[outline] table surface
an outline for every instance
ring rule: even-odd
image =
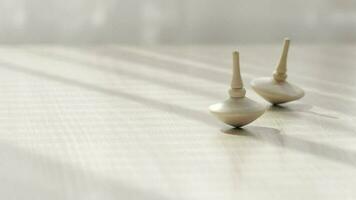
[[[245,199],[290,199],[356,199],[356,87],[356,45],[292,45],[289,53],[288,80],[305,89],[307,95],[299,101],[276,107],[271,106],[251,90],[249,83],[253,78],[271,75],[281,51],[281,44],[276,45],[196,46],[165,46],[143,47],[112,45],[82,46],[38,45],[0,46],[0,120],[0,199],[167,199],[188,200]],[[242,74],[247,91],[247,96],[267,106],[267,111],[263,116],[243,129],[233,129],[217,121],[208,111],[208,106],[226,98],[231,75],[231,52],[239,46]]]

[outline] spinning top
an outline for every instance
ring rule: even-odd
[[[224,101],[210,106],[209,108],[210,112],[216,116],[217,118],[225,123],[235,127],[240,127],[245,125],[255,120],[264,113],[265,107],[254,101],[246,97],[245,98],[246,91],[243,86],[240,72],[239,59],[239,52],[233,52],[233,75],[231,83],[231,88],[229,91],[230,98]]]
[[[286,81],[287,75],[286,73],[287,69],[287,57],[289,46],[290,41],[287,37],[284,42],[284,46],[282,54],[279,63],[276,68],[275,72],[273,73],[273,77],[265,77],[254,79],[251,83],[252,88],[260,95],[266,100],[273,104],[279,104],[288,102],[299,99],[304,96],[304,91],[300,88]]]

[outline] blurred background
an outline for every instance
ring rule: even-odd
[[[295,41],[309,43],[347,43],[356,41],[356,1],[348,0],[311,0],[307,1],[289,0],[201,0],[0,0],[0,43],[6,44],[21,43],[73,43],[77,44],[108,43],[141,44],[145,45],[158,44],[227,44],[232,42],[251,43],[268,43],[279,41],[286,36],[290,36]]]

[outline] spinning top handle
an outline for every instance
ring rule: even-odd
[[[230,96],[233,97],[244,97],[246,92],[244,88],[243,89],[243,84],[240,71],[239,53],[238,51],[234,51],[233,54],[233,74],[231,84],[231,88],[229,91]]]
[[[287,73],[287,59],[290,42],[290,40],[289,38],[285,38],[284,43],[284,45],[281,57],[279,63],[276,68],[275,72],[274,72],[273,76],[275,80],[281,82],[286,80],[287,76],[286,71]]]

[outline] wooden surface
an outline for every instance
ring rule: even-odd
[[[226,98],[231,76],[231,52],[238,46],[240,51],[241,71],[247,91],[247,96],[268,106],[268,104],[251,90],[249,84],[252,78],[271,75],[282,49],[279,45],[232,46],[191,46],[137,47],[106,45],[93,47],[45,46],[1,46],[0,51],[0,199],[7,199],[173,199],[205,200],[304,199],[356,199],[356,87],[356,46],[292,45],[289,54],[289,80],[305,89],[306,95],[302,100],[279,107],[270,107],[263,116],[242,130],[233,130],[214,119],[208,112],[208,106]]]

